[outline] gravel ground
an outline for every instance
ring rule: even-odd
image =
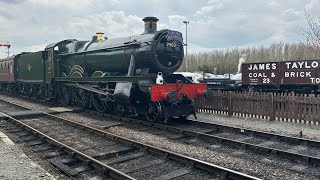
[[[50,107],[49,105],[46,105],[34,102],[30,102],[30,99],[29,101],[19,97],[11,97],[8,95],[1,94],[1,91],[0,93],[0,99],[8,100],[15,103],[22,105],[24,105],[33,109],[44,109]]]
[[[102,117],[98,117],[96,116],[92,118],[89,117],[88,113],[67,113],[69,112],[65,113],[57,114],[57,116],[67,119],[72,120],[76,122],[83,123],[84,125],[88,125],[92,123],[98,122],[102,122],[104,119]]]
[[[72,129],[72,126],[65,125],[59,126],[41,126],[44,124],[39,122],[44,120],[31,121],[25,120],[24,122],[32,126],[39,126],[40,131],[48,133],[48,135],[69,145],[73,147],[77,146],[76,149],[82,149],[88,147],[94,147],[86,150],[82,150],[82,152],[88,155],[93,155],[104,154],[104,152],[108,152],[118,148],[124,147],[121,143],[112,145],[108,145],[108,141],[103,138],[99,136],[96,137],[86,131],[76,128]],[[170,161],[167,161],[162,164],[142,170],[133,172],[128,174],[140,179],[148,179],[148,177],[154,177],[170,172],[174,169],[176,170],[180,168],[189,168],[185,165],[177,164]],[[130,161],[112,165],[118,169],[125,169],[137,166],[149,161],[156,160],[162,157],[157,157],[153,155],[147,155]],[[205,180],[213,176],[202,172],[195,171],[190,175],[185,175],[183,179],[200,179],[196,177],[205,177]],[[45,122],[49,123],[52,122],[56,122],[47,119]],[[74,114],[73,118],[74,117],[78,114]],[[80,140],[79,136],[82,136]],[[75,118],[78,120],[80,118]],[[78,136],[75,136],[76,133]],[[68,137],[71,136],[71,138]]]
[[[320,130],[320,126],[313,125],[309,125],[293,123],[285,123],[277,121],[271,121],[252,118],[231,117],[224,115],[213,114],[207,113],[197,113],[198,120],[207,122],[220,123],[218,124],[228,125],[257,130],[275,133],[292,136],[299,136],[300,131],[304,132],[303,133],[303,137],[320,141],[320,135],[319,137]],[[29,102],[21,98],[16,98],[10,97],[6,95],[0,94],[0,99],[5,99],[19,104],[26,105],[34,109],[42,109],[50,107],[49,105],[45,105],[37,103]],[[83,117],[79,116],[78,122],[82,122],[91,123],[95,121],[95,120],[90,121],[87,117]],[[72,113],[64,113],[67,115],[61,115],[67,118],[74,116]],[[189,117],[193,120],[193,115]]]
[[[254,161],[250,160],[232,156],[229,154],[206,149],[201,147],[197,147],[193,145],[189,145],[182,143],[178,143],[170,140],[164,137],[150,134],[121,127],[114,127],[109,129],[109,131],[115,134],[119,135],[145,143],[158,147],[186,155],[192,157],[205,161],[209,162],[231,169],[242,172],[265,179],[318,179],[317,177],[311,176],[306,175],[284,169],[276,169],[258,161]]]
[[[2,103],[1,101],[0,107],[0,111],[5,113],[15,111],[21,110],[22,108],[15,107],[9,104],[5,103]]]
[[[228,125],[233,126],[250,129],[252,130],[256,130],[274,133],[285,135],[298,137],[301,130],[303,134],[303,138],[306,138],[320,141],[320,135],[319,137],[320,130],[320,126],[313,125],[309,125],[293,123],[288,123],[276,121],[271,121],[259,119],[251,118],[231,117],[223,115],[212,114],[202,113],[198,113],[197,115],[198,119],[196,120],[201,121],[216,123],[224,125]],[[192,118],[189,119],[193,119],[193,116]]]
[[[242,172],[265,179],[318,179],[317,177],[311,176],[306,175],[285,169],[276,169],[269,165],[259,162],[259,158],[255,161],[246,158],[236,157],[229,154],[225,152],[219,152],[214,150],[210,150],[194,145],[188,145],[184,143],[180,143],[173,140],[170,140],[162,135],[157,135],[141,131],[118,126],[107,129],[109,132],[145,143],[173,151],[179,153],[202,160],[216,164],[227,168]],[[86,116],[82,113],[78,114],[74,113],[64,113],[59,115],[59,116],[78,122],[89,124],[98,121],[103,120],[103,118],[91,116],[91,117]]]
[[[44,168],[43,169],[50,174],[51,174],[50,178],[46,178],[48,179],[65,180],[71,180],[69,177],[63,174],[56,168],[47,161],[42,158],[38,153],[31,150],[30,147],[23,145],[25,144],[20,144],[19,140],[17,140],[15,136],[11,134],[7,134],[10,139],[16,143],[14,146],[25,154],[27,159],[31,159],[32,163],[35,164],[39,165],[41,167],[40,169]],[[0,155],[0,164],[1,164],[2,158],[6,161],[7,157],[3,156]],[[31,178],[20,178],[21,179],[33,179]],[[3,179],[0,175],[0,179],[2,180]],[[0,143],[0,150],[1,148],[2,147]],[[44,179],[42,178],[37,178],[40,179]],[[1,175],[1,171],[0,169],[0,173]],[[16,178],[16,179],[20,179],[18,178]]]
[[[55,178],[51,178],[51,179],[62,180],[73,180],[73,179],[69,177],[62,173],[62,172],[47,161],[42,158],[38,153],[34,152],[28,147],[22,145],[20,147],[25,154],[34,162],[36,163],[44,169]]]
[[[317,177],[311,176],[280,168],[276,169],[266,164],[259,162],[258,160],[254,161],[238,157],[231,156],[230,154],[218,152],[213,150],[210,150],[192,145],[188,145],[181,143],[174,142],[160,135],[160,136],[155,135],[121,127],[114,127],[109,129],[110,132],[132,139],[166,149],[209,162],[238,171],[242,172],[265,179],[320,179]],[[221,115],[198,113],[198,120],[222,124],[257,130],[293,136],[298,136],[300,131],[304,132],[302,137],[311,139],[320,140],[319,134],[320,130],[320,126],[313,126],[301,124],[288,123],[284,123],[276,121],[270,121],[258,119],[230,117]],[[97,121],[95,118],[86,117],[73,113],[65,113],[60,116],[87,124]],[[44,106],[33,103],[30,103],[30,107],[39,108],[44,108]],[[26,104],[21,100],[15,100],[19,103]],[[0,98],[9,98],[1,95]]]
[[[26,179],[45,180],[54,179],[54,177],[41,168],[36,164],[29,159],[21,150],[18,146],[12,145],[6,145],[0,138],[0,155],[1,159],[0,164],[0,179],[8,180],[15,179]]]

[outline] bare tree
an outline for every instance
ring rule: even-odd
[[[319,54],[315,53],[315,49],[313,45],[308,43],[283,43],[275,43],[268,46],[251,47],[243,48],[239,48],[215,49],[210,52],[194,53],[188,53],[188,60],[190,64],[189,69],[190,72],[196,71],[211,72],[211,73],[215,72],[219,74],[232,73],[236,73],[238,69],[237,70],[238,61],[242,54],[247,54],[246,62],[250,63],[255,62],[282,61],[291,61],[304,60],[319,59]],[[185,71],[184,65],[182,65],[179,71]]]
[[[308,24],[308,28],[304,29],[303,28],[304,35],[306,39],[306,43],[309,47],[310,52],[307,53],[312,53],[316,58],[320,58],[320,17],[313,17],[305,11],[305,16]]]

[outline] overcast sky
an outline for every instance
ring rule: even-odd
[[[181,31],[185,38],[185,26],[181,21],[189,19],[188,34],[189,53],[219,48],[267,45],[274,42],[298,42],[303,41],[301,28],[306,26],[304,10],[314,16],[320,16],[320,0],[214,0],[135,0],[0,0],[0,43],[10,42],[12,46],[11,51],[15,53],[22,51],[32,51],[41,50],[45,45],[65,39],[73,38],[81,40],[90,40],[94,32],[102,31],[109,38],[138,34],[143,32],[143,23],[141,19],[146,16],[155,16],[160,19],[158,29],[168,28]],[[0,57],[4,57],[5,49],[0,48]]]

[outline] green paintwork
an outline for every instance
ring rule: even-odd
[[[18,81],[25,82],[39,82],[39,83],[44,81],[44,67],[42,57],[42,51],[37,52],[31,53],[30,53],[22,55],[18,63],[18,78],[17,76]]]
[[[61,73],[64,72],[68,76],[70,75],[70,71],[73,66],[75,65],[79,65],[84,68],[85,66],[85,73],[87,76],[91,76],[94,71],[101,69],[108,70],[108,72],[121,72],[126,73],[128,70],[129,62],[130,64],[129,58],[125,58],[124,48],[112,51],[108,52],[104,52],[90,53],[83,55],[74,55],[62,57],[59,68],[62,69]]]
[[[91,62],[89,63],[88,64],[89,68],[96,69],[104,69],[109,71],[110,72],[122,72],[126,73],[128,71],[128,67],[130,63],[129,58],[125,58],[125,54],[123,49],[119,49],[121,50],[116,50],[109,52],[103,52],[91,54],[88,54],[85,56],[86,62]]]
[[[122,38],[118,38],[101,41],[92,41],[88,42],[82,41],[75,41],[68,44],[66,46],[68,53],[61,52],[61,61],[59,61],[60,77],[65,73],[68,76],[72,75],[70,74],[71,68],[75,65],[80,65],[84,70],[84,76],[89,77],[96,71],[101,71],[111,73],[127,73],[130,62],[130,53],[133,53],[134,49],[134,43],[131,42],[133,37],[124,37]],[[130,50],[130,52],[127,51]]]
[[[67,49],[66,45],[75,41],[74,39],[68,39],[55,43],[53,43],[47,46],[45,49],[43,59],[44,57],[44,68],[45,74],[44,72],[45,77],[44,78],[46,83],[51,83],[54,77],[61,76],[62,72],[60,74],[60,65],[59,65],[61,61],[60,57],[56,56],[59,54],[64,53],[68,50]]]

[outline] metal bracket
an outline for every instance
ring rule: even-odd
[[[92,87],[91,86],[83,85],[77,83],[76,82],[75,87],[79,88],[92,92],[103,95],[109,95],[109,93],[107,92],[102,91]]]

